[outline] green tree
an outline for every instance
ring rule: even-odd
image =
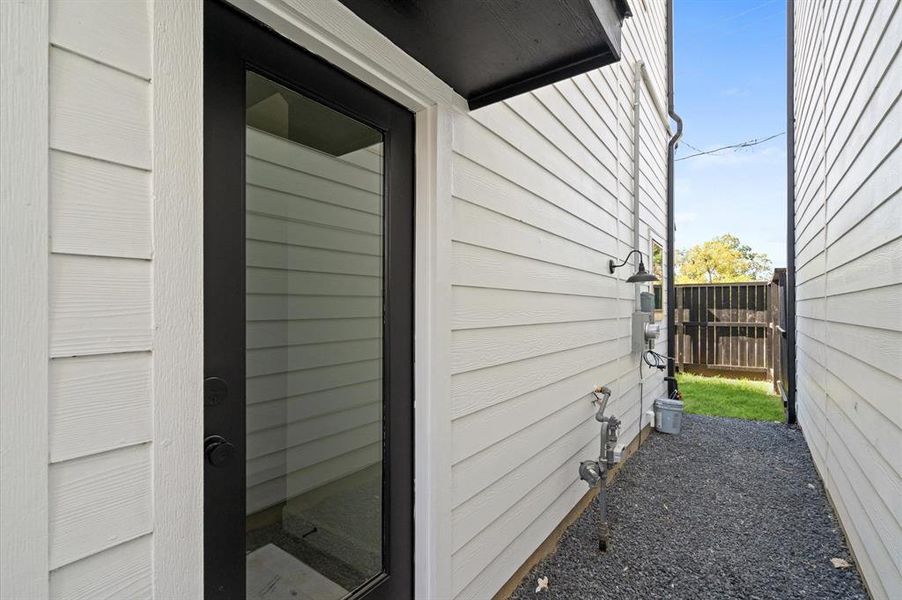
[[[723,283],[768,280],[772,273],[772,262],[766,254],[753,252],[749,246],[743,244],[735,235],[725,234],[677,253],[677,283]]]

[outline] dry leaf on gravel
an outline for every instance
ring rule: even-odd
[[[851,567],[850,563],[844,559],[840,558],[831,558],[831,562],[834,567],[838,569]]]

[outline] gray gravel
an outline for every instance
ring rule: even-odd
[[[834,569],[831,557],[853,562],[799,430],[779,424],[690,415],[684,415],[682,433],[675,437],[655,433],[625,465],[609,489],[610,549],[605,555],[597,551],[595,502],[564,534],[555,553],[541,562],[522,582],[511,598],[536,600],[614,598],[618,599],[715,598],[784,599],[795,598],[839,599],[868,598],[855,569]],[[549,576],[549,591],[535,592],[537,577]]]

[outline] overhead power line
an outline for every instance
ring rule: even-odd
[[[680,140],[680,145],[684,145],[698,152],[705,152],[705,151],[691,144],[684,140]]]
[[[687,143],[686,145],[696,150],[700,150],[697,153],[675,159],[676,161],[680,161],[699,156],[713,154],[725,150],[738,150],[754,146],[768,141],[785,134],[785,132],[781,132],[761,139],[756,138],[735,144],[732,144],[709,150],[704,151],[692,146]]]
[[[731,15],[715,21],[716,22],[724,22],[733,20],[765,7],[777,1],[775,0],[768,0],[764,2],[746,10]]]

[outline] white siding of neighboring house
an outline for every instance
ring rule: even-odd
[[[902,197],[899,192],[902,181],[902,102],[902,58],[902,4],[893,0],[859,2],[795,1],[795,197],[798,357],[797,403],[800,422],[814,458],[872,595],[877,598],[902,598]]]
[[[623,267],[614,277],[608,273],[608,259],[625,256],[632,246],[632,189],[634,172],[640,177],[640,245],[648,265],[649,235],[663,245],[666,240],[666,149],[669,135],[642,83],[639,171],[633,165],[633,64],[643,59],[659,99],[666,98],[665,2],[631,2],[634,14],[624,25],[621,62],[453,119],[452,193],[453,197],[451,382],[452,454],[452,596],[483,599],[492,596],[546,538],[588,489],[577,475],[578,461],[596,456],[599,431],[589,393],[599,383],[615,390],[609,410],[623,421],[621,442],[628,443],[638,434],[640,416],[638,355],[631,354],[631,316],[635,300],[635,286],[623,281],[633,267]],[[644,410],[665,391],[661,374],[645,369]],[[657,350],[666,353],[663,335]]]

